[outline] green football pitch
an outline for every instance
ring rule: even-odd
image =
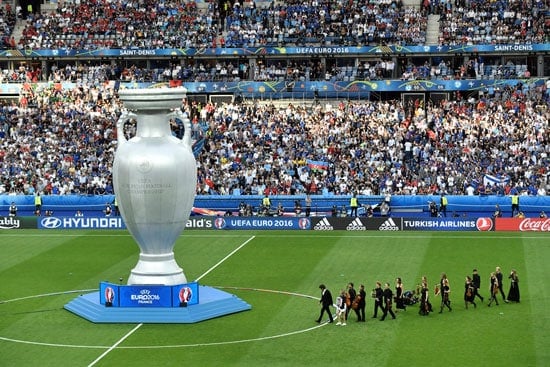
[[[550,364],[549,282],[550,238],[547,233],[402,232],[226,231],[185,230],[176,243],[175,254],[188,279],[235,294],[251,305],[251,310],[193,324],[95,324],[64,310],[63,305],[81,294],[97,291],[100,281],[125,282],[138,257],[138,247],[126,231],[6,231],[0,233],[0,366],[335,366],[351,364],[361,366],[545,366]],[[434,312],[425,317],[419,316],[417,304],[382,322],[372,317],[373,301],[367,298],[367,321],[360,324],[352,313],[346,326],[314,322],[319,315],[320,282],[326,284],[334,296],[349,283],[364,284],[369,295],[376,281],[389,282],[393,290],[396,276],[402,278],[406,289],[414,290],[424,274],[428,279]],[[510,284],[506,275],[514,267],[520,278],[521,302],[487,306],[489,275],[499,265],[505,274],[504,287],[506,292]],[[466,310],[463,300],[464,279],[476,267],[482,276],[481,293],[486,301]],[[432,290],[443,271],[450,279],[453,311],[439,314],[439,303]]]

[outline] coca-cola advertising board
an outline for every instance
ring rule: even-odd
[[[534,232],[550,232],[550,218],[497,218],[495,221],[495,231],[511,231]]]

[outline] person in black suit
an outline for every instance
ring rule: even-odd
[[[377,318],[378,307],[382,311],[380,312],[384,312],[383,301],[383,291],[381,287],[381,283],[377,280],[375,289],[373,289],[374,305],[374,313],[372,317],[373,318]]]
[[[500,295],[501,293],[502,298],[505,303],[508,303],[508,301],[505,296],[505,294],[503,290],[503,275],[501,271],[501,268],[497,266],[495,271],[495,275],[497,279],[498,283],[498,288]]]
[[[358,304],[357,312],[359,313],[359,321],[364,322],[365,322],[365,318],[366,298],[366,292],[363,284],[361,284],[360,287],[358,297],[360,297]]]
[[[322,307],[321,309],[319,318],[315,322],[320,323],[322,319],[324,312],[328,312],[327,313],[329,317],[329,323],[333,323],[333,317],[330,308],[333,304],[333,299],[331,293],[326,287],[323,283],[319,287],[320,290],[321,288],[321,296],[320,301],[319,301]]]
[[[480,275],[478,273],[477,269],[473,269],[472,279],[472,283],[474,287],[474,298],[476,296],[481,299],[481,303],[482,301],[483,303],[484,299],[479,293],[479,292],[481,281]]]
[[[383,292],[384,300],[384,313],[380,321],[384,321],[389,312],[394,320],[396,317],[392,309],[393,293],[390,287],[390,283],[385,283],[385,288]]]
[[[353,303],[356,301],[357,293],[352,282],[349,282],[347,286],[347,296],[346,303],[348,307],[347,307],[345,316],[347,321],[350,310],[353,309],[357,316],[357,321],[361,321],[361,318],[358,309],[352,307]]]

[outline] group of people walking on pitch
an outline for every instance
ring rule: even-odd
[[[408,305],[420,304],[419,314],[425,316],[434,311],[430,298],[430,294],[427,277],[423,276],[415,291],[405,291],[401,277],[395,279],[395,293],[393,292],[389,283],[382,284],[379,280],[370,294],[374,301],[373,318],[377,318],[379,309],[382,314],[380,321],[384,321],[389,314],[395,320],[396,315],[393,309],[394,302],[397,310],[405,310]],[[353,283],[349,282],[345,289],[342,289],[334,302],[331,292],[324,284],[320,284],[321,293],[320,304],[322,305],[319,317],[315,321],[320,324],[326,312],[328,316],[328,322],[333,323],[334,319],[331,307],[335,307],[336,325],[346,326],[351,309],[356,314],[358,322],[365,322],[366,292],[362,283],[357,291]],[[500,295],[505,303],[514,302],[520,303],[519,279],[516,270],[512,269],[508,277],[510,281],[510,287],[507,297],[503,289],[503,274],[499,266],[490,275],[490,295],[488,304],[489,308],[493,303],[499,305],[498,299]],[[484,298],[479,292],[481,285],[481,278],[477,269],[473,269],[473,274],[465,276],[463,298],[466,310],[471,305],[476,308],[476,297],[484,303]],[[439,313],[443,313],[445,309],[452,312],[451,301],[451,285],[446,273],[442,273],[439,282],[434,288],[434,295],[441,298]]]

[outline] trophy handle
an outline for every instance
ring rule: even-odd
[[[126,142],[127,142],[127,140],[124,135],[124,130],[123,130],[125,122],[132,118],[137,118],[136,114],[130,112],[124,111],[121,115],[117,122],[117,136],[118,144],[121,145]]]
[[[181,144],[182,144],[187,147],[187,148],[192,149],[192,127],[190,119],[188,118],[186,113],[182,112],[180,109],[176,109],[178,110],[174,111],[173,116],[179,118],[182,122],[184,125],[185,129],[185,133],[182,139],[181,140]]]

